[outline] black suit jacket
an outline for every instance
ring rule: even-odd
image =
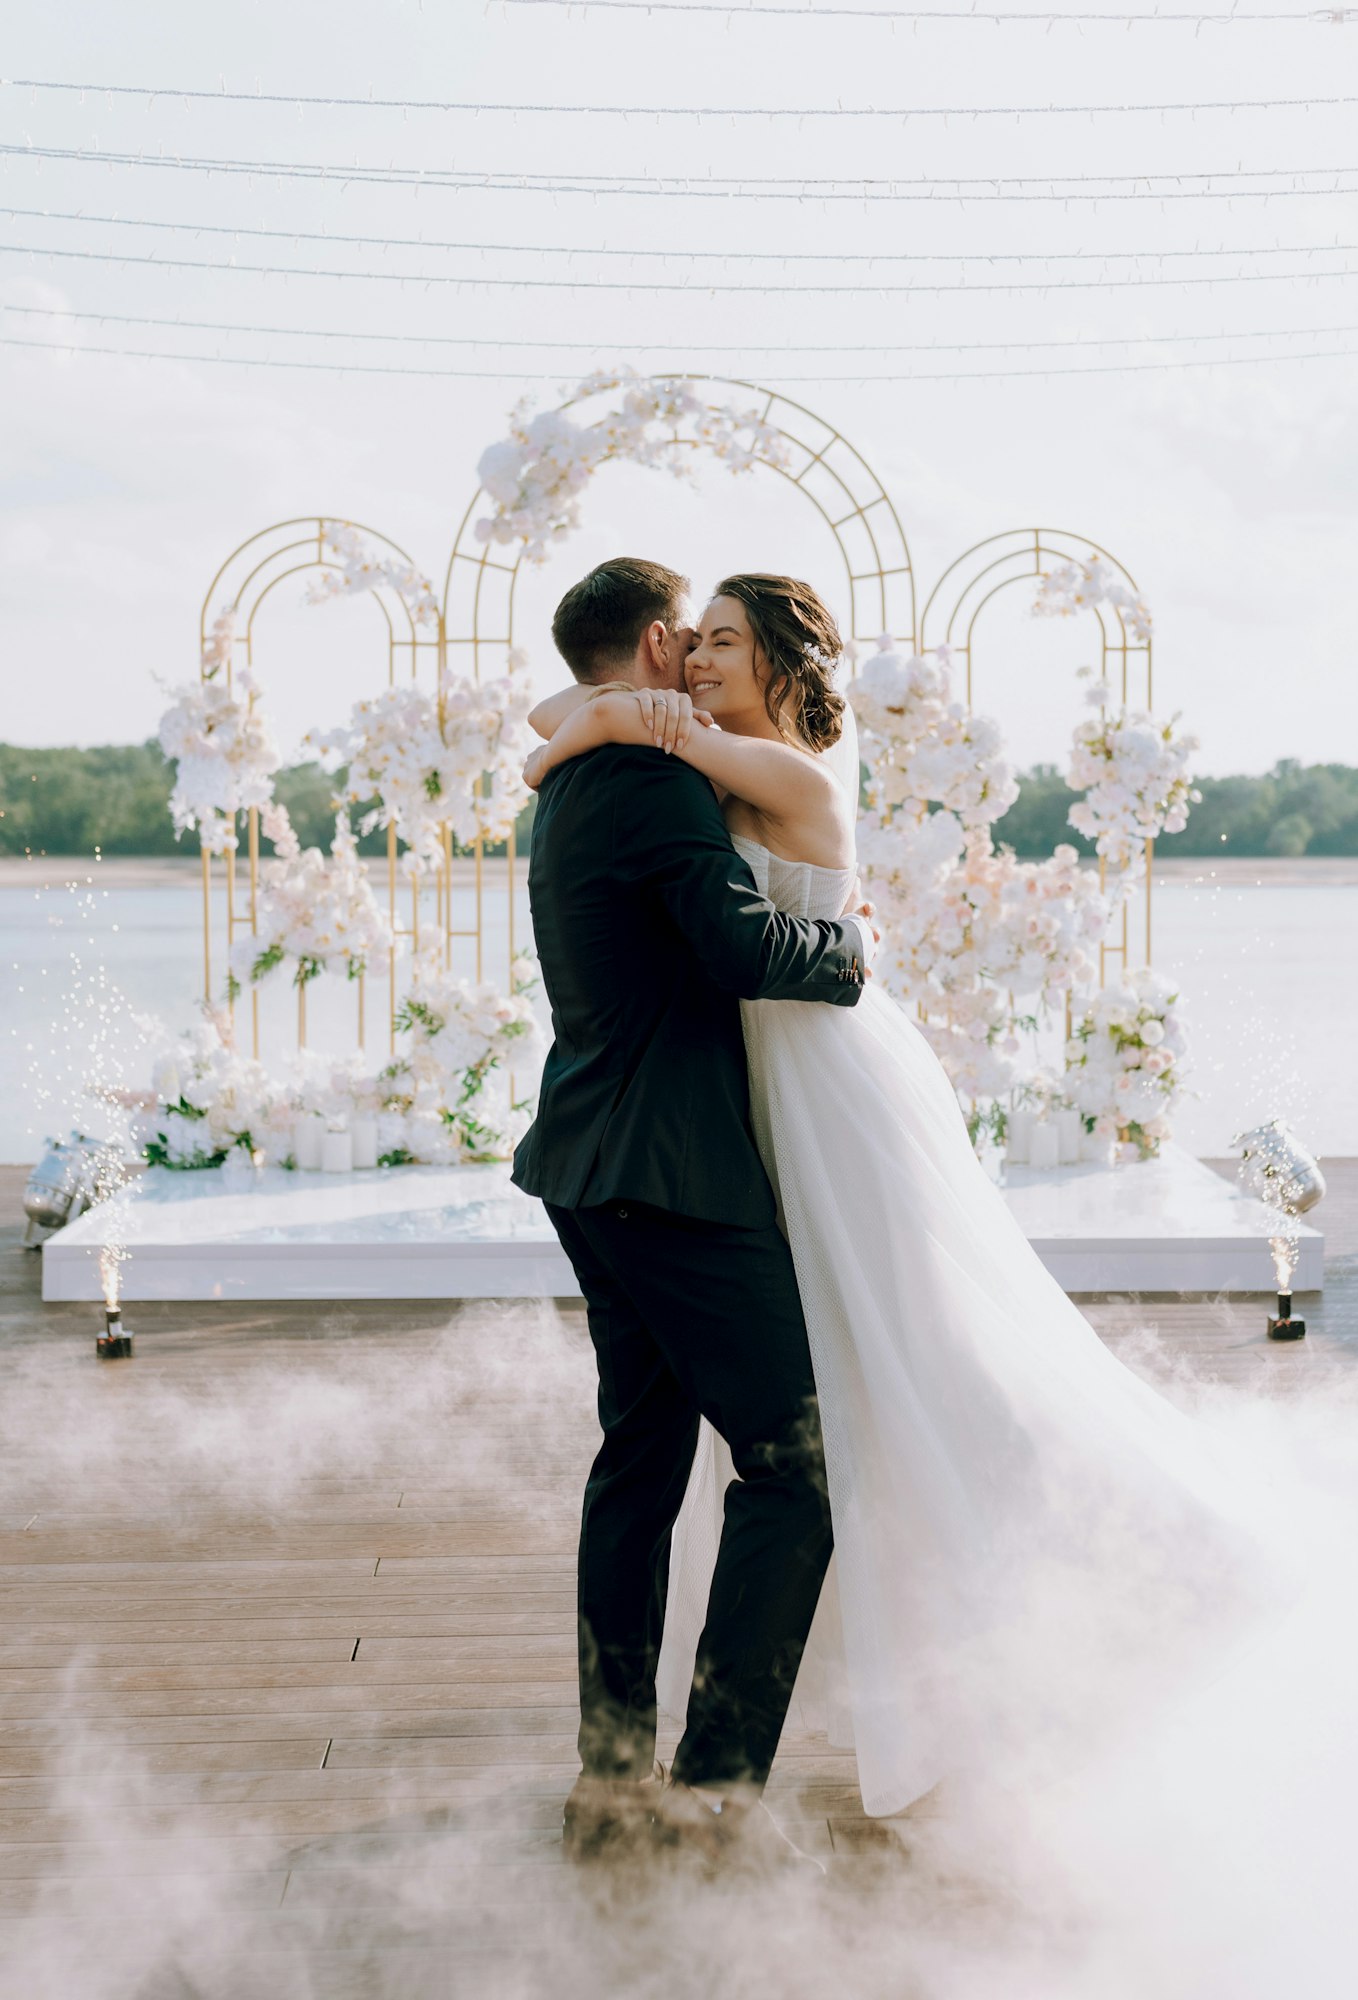
[[[749,869],[733,848],[710,784],[690,766],[646,748],[607,746],[555,768],[539,790],[528,879],[535,937],[551,1011],[554,1041],[546,1062],[536,1120],[516,1152],[513,1177],[519,1187],[561,1208],[579,1208],[625,1197],[687,1216],[748,1227],[767,1227],[776,1209],[750,1130],[746,1063],[737,999],[744,997],[854,1004],[862,994],[861,941],[856,925],[790,918],[759,895]]]

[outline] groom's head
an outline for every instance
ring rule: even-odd
[[[568,590],[558,606],[551,626],[554,642],[577,681],[588,684],[624,678],[639,687],[683,687],[683,663],[691,644],[693,623],[688,579],[658,564],[631,558],[615,558],[598,566]]]

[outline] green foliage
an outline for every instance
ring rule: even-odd
[[[167,808],[174,770],[154,741],[134,746],[32,749],[0,743],[0,854],[119,855],[155,856],[198,852],[194,835],[175,840]],[[1202,796],[1182,834],[1166,837],[1158,846],[1165,855],[1358,855],[1358,769],[1340,764],[1309,765],[1285,759],[1266,775],[1197,779]],[[1069,827],[1067,816],[1074,795],[1054,766],[1040,765],[1023,778],[1019,799],[994,828],[995,838],[1025,859],[1042,859],[1064,840],[1089,854],[1091,845]],[[287,806],[301,845],[328,848],[333,834],[336,791],[341,779],[312,762],[281,770],[276,781],[277,797]],[[369,856],[386,853],[386,833],[380,829],[360,838],[360,851]],[[535,801],[530,801],[517,827],[520,850],[526,849]]]
[[[30,749],[0,744],[0,853],[22,854],[27,851],[90,856],[98,847],[106,854],[168,855],[179,851],[167,808],[174,772],[156,743],[77,750],[65,748]],[[185,851],[197,851],[195,841]]]
[[[1358,855],[1358,769],[1338,764],[1304,766],[1286,759],[1265,776],[1200,777],[1195,782],[1203,797],[1192,809],[1185,832],[1158,840],[1156,852],[1164,856]],[[1093,853],[1093,846],[1068,825],[1067,814],[1076,797],[1055,767],[1043,765],[1022,778],[1019,799],[993,829],[997,844],[1009,844],[1022,859],[1041,859],[1066,840],[1084,854]]]

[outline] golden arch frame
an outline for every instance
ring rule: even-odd
[[[235,619],[235,629],[223,663],[225,684],[231,688],[237,668],[253,668],[257,618],[272,593],[287,580],[310,570],[339,572],[341,566],[328,557],[326,527],[352,528],[407,565],[413,566],[410,554],[378,529],[334,515],[307,515],[275,523],[249,537],[227,557],[209,584],[200,612],[200,679],[210,678],[207,655],[212,620],[226,612]],[[433,635],[423,636],[405,599],[389,584],[379,583],[360,593],[375,604],[385,627],[388,686],[403,675],[414,680],[425,657],[443,660],[442,624]],[[238,893],[236,849],[227,849],[220,867],[223,901],[222,932],[227,959],[239,933],[258,934],[260,812],[253,805],[246,812],[247,869],[242,910]],[[388,912],[394,935],[420,942],[420,901],[418,887],[411,885],[409,923],[401,920],[396,830],[388,829],[386,861]],[[203,967],[205,1000],[213,1001],[213,856],[203,847],[201,854],[203,905]],[[358,1044],[366,1039],[366,975],[355,980]],[[451,910],[450,859],[436,882],[441,922]],[[258,1058],[260,1046],[259,993],[250,989],[252,1053]],[[307,1040],[306,984],[297,988],[297,1031],[299,1047]],[[394,959],[387,979],[390,1016],[396,1008],[396,968]],[[448,937],[455,935],[449,917],[444,927]]]
[[[653,379],[691,382],[709,391],[736,390],[761,399],[757,420],[775,431],[790,455],[786,466],[760,459],[760,467],[780,475],[809,499],[833,534],[841,555],[849,588],[851,637],[864,639],[915,628],[915,580],[906,535],[894,505],[872,468],[843,434],[801,404],[745,379],[667,374]],[[461,518],[445,574],[443,613],[449,648],[469,647],[477,676],[485,653],[501,663],[513,645],[514,601],[524,550],[500,556],[494,543],[477,543],[473,531],[475,520],[492,504],[479,488]],[[675,448],[701,449],[700,445],[675,432]],[[562,406],[569,410],[585,399],[576,398]]]
[[[925,602],[920,620],[919,645],[923,651],[944,643],[965,666],[965,695],[968,708],[973,705],[975,632],[983,613],[996,597],[1016,584],[1037,582],[1052,564],[1074,562],[1087,567],[1096,560],[1114,571],[1134,594],[1139,590],[1134,578],[1118,558],[1097,542],[1067,530],[1036,527],[1002,531],[971,546],[942,573]],[[1134,635],[1117,605],[1098,603],[1091,606],[1100,635],[1100,677],[1113,683],[1123,706],[1135,699],[1149,711],[1153,695],[1153,651],[1151,638]],[[1118,942],[1100,942],[1100,984],[1105,981],[1108,957],[1119,957],[1125,973],[1130,957],[1129,911],[1124,900],[1118,914]],[[1145,842],[1144,952],[1147,964],[1151,960],[1153,841]],[[1106,866],[1099,860],[1100,887],[1106,882]]]
[[[757,420],[777,433],[787,461],[756,460],[805,494],[829,528],[841,555],[849,594],[851,639],[861,641],[892,633],[921,649],[946,642],[965,664],[965,692],[972,702],[974,637],[981,614],[998,594],[1016,583],[1040,579],[1046,563],[1100,559],[1136,589],[1129,571],[1101,545],[1068,531],[1037,528],[1005,531],[976,543],[944,569],[917,618],[916,581],[907,538],[894,503],[867,461],[840,431],[800,403],[746,379],[672,375],[655,379],[701,384],[710,395],[735,390],[756,398]],[[434,630],[422,634],[404,597],[388,584],[368,590],[385,624],[388,686],[429,666],[438,687],[445,669],[455,664],[479,681],[483,668],[503,673],[514,644],[515,595],[525,551],[477,541],[473,525],[491,503],[479,487],[461,517],[445,571],[443,595]],[[250,535],[221,565],[204,597],[199,621],[203,678],[212,617],[230,610],[238,621],[224,664],[228,686],[235,667],[253,664],[256,618],[274,589],[302,571],[339,569],[326,553],[326,525],[352,527],[411,568],[410,553],[377,529],[330,514],[293,517]],[[474,922],[455,927],[452,844],[447,828],[436,885],[437,918],[447,963],[456,938],[473,942],[477,977],[483,974],[485,873],[482,842],[474,847]],[[1130,634],[1117,607],[1096,605],[1104,673],[1115,674],[1124,702],[1142,671],[1146,707],[1152,692],[1151,644]],[[257,931],[259,888],[259,811],[250,807],[247,816],[247,877],[243,902],[238,890],[236,851],[228,849],[220,868],[227,953],[239,933]],[[397,836],[387,830],[388,910],[394,933],[418,945],[421,934],[420,888],[412,882],[408,923],[400,917]],[[212,1002],[214,858],[202,850],[204,993]],[[509,959],[515,956],[516,853],[511,834],[506,859]],[[1105,952],[1128,958],[1127,913],[1123,906],[1121,943],[1101,947],[1101,978]],[[365,1040],[365,980],[356,980],[358,1043]],[[1151,843],[1147,843],[1145,951],[1149,961]],[[259,993],[250,991],[253,1053],[259,1055]],[[298,988],[298,1041],[306,1038],[306,991]],[[388,979],[389,1017],[396,1009],[397,973],[394,961]],[[701,449],[700,443],[675,432],[675,448]]]

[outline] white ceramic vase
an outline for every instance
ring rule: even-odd
[[[303,1113],[296,1118],[293,1125],[293,1155],[296,1167],[300,1170],[316,1171],[322,1167],[322,1145],[326,1130],[324,1117],[317,1113]]]

